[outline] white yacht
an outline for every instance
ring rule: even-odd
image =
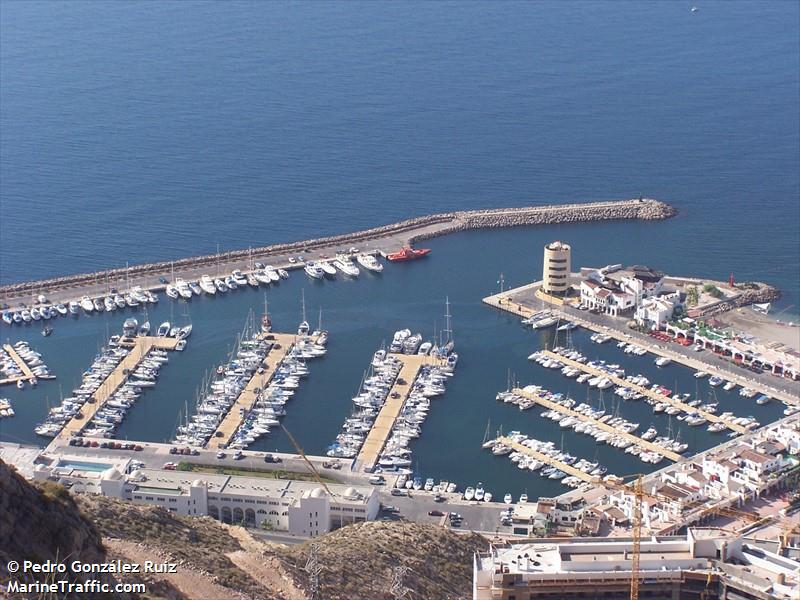
[[[325,275],[332,276],[336,276],[337,270],[330,262],[324,261],[320,261],[317,265],[322,269]]]
[[[481,482],[479,482],[478,485],[475,490],[475,496],[474,494],[475,500],[476,500],[480,501],[484,499],[485,493],[483,486]]]
[[[315,279],[322,279],[324,276],[324,271],[317,264],[313,262],[308,262],[304,268],[305,273],[309,276]]]
[[[174,283],[174,286],[181,297],[185,299],[190,299],[193,295],[188,283],[181,278],[177,278]]]
[[[360,271],[350,259],[344,256],[340,256],[335,260],[331,263],[334,267],[350,277],[359,277]]]
[[[465,490],[464,494],[464,498],[466,501],[470,501],[474,499],[475,495],[475,489],[471,487],[467,487]]]
[[[356,260],[361,266],[370,271],[377,272],[383,271],[383,266],[376,258],[376,257],[370,254],[359,254],[356,258]]]
[[[158,327],[156,335],[159,337],[166,337],[171,329],[171,325],[169,321],[164,322]]]
[[[68,310],[71,314],[76,315],[79,313],[80,307],[79,303],[76,301],[70,301],[68,305]]]
[[[271,284],[271,279],[269,275],[263,270],[258,270],[253,273],[253,275],[259,283],[267,284]]]
[[[513,498],[511,494],[510,493],[506,493],[504,497],[504,503],[509,505],[513,503]]]
[[[279,270],[275,269],[272,265],[266,265],[264,268],[265,275],[269,278],[270,282],[275,283],[279,282],[282,277]],[[287,275],[288,278],[288,272]]]
[[[668,365],[672,362],[670,358],[664,357],[659,357],[655,359],[655,364],[659,367],[664,367]]]
[[[217,291],[223,293],[228,292],[229,288],[225,282],[221,279],[218,278],[214,280],[214,284]]]
[[[171,284],[167,284],[166,287],[165,292],[167,296],[173,299],[175,299],[179,298],[180,294],[178,290],[175,286]]]
[[[203,275],[199,281],[199,285],[202,290],[207,294],[212,295],[216,294],[216,288],[213,281],[209,275]]]
[[[81,299],[80,304],[81,308],[88,313],[93,312],[94,306],[91,300],[88,296],[85,296]]]
[[[247,278],[240,270],[236,269],[231,272],[231,276],[238,286],[242,286],[247,285]]]

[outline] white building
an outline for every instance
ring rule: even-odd
[[[635,313],[634,318],[638,324],[646,327],[652,330],[657,330],[662,328],[670,321],[679,302],[678,294],[671,294],[666,296],[644,298],[638,306]]]
[[[600,311],[613,316],[617,316],[635,310],[645,299],[658,297],[662,294],[664,286],[662,274],[646,267],[636,266],[623,269],[617,265],[596,270],[583,270],[584,276],[580,286],[581,303],[588,308]]]
[[[473,600],[522,600],[627,597],[630,584],[633,543],[631,539],[621,538],[558,538],[491,546],[488,551],[475,553],[473,583]],[[641,540],[639,570],[641,578],[640,591],[643,597],[673,598],[702,597],[702,591],[724,589],[728,597],[785,600],[796,598],[800,590],[798,561],[780,556],[748,543],[739,537],[720,530],[690,528],[686,536],[648,537]]]
[[[136,470],[128,475],[126,464],[108,464],[106,471],[98,471],[93,463],[88,471],[80,468],[81,463],[72,463],[62,458],[59,463],[80,465],[76,468],[37,466],[33,479],[41,480],[55,477],[82,492],[97,493],[142,504],[154,505],[183,516],[205,515],[227,523],[241,523],[247,526],[285,531],[301,537],[314,537],[348,524],[374,519],[379,512],[380,502],[376,490],[371,486],[347,486],[339,484],[327,484],[330,494],[316,483],[300,481],[151,469]]]

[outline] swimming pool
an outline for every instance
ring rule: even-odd
[[[98,472],[102,472],[113,466],[113,465],[106,463],[100,463],[81,461],[70,461],[58,460],[57,468]]]

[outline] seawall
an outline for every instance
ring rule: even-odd
[[[170,274],[174,268],[176,276],[183,271],[210,265],[237,265],[231,268],[241,267],[243,261],[262,260],[305,251],[340,248],[382,240],[393,243],[396,250],[403,243],[409,243],[465,230],[613,220],[656,220],[669,218],[677,214],[677,210],[669,204],[652,199],[629,200],[453,212],[428,215],[356,232],[295,242],[276,244],[255,248],[131,266],[0,286],[0,297],[7,299],[71,288],[96,285],[101,282],[126,280],[136,285],[137,279]]]

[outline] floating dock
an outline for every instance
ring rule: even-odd
[[[574,322],[586,329],[607,335],[617,340],[641,346],[654,355],[670,359],[687,367],[714,375],[742,386],[758,390],[790,406],[800,406],[800,401],[796,394],[750,378],[745,373],[741,374],[721,369],[718,366],[696,358],[687,356],[669,348],[665,348],[620,329],[607,325],[595,323],[582,317],[576,309],[566,313],[567,303],[562,299],[536,291],[536,297],[547,305],[547,308],[564,320]],[[529,317],[542,308],[533,309],[518,302],[513,297],[538,287],[539,283],[535,282],[483,298],[482,303],[524,318]]]
[[[541,453],[515,441],[505,436],[497,437],[498,442],[526,455],[558,469],[562,471],[568,475],[576,477],[587,483],[600,484],[602,479],[598,476],[593,476],[548,455]]]
[[[54,379],[55,375],[36,376],[25,362],[19,355],[14,347],[9,344],[4,344],[3,348],[8,355],[13,360],[23,373],[22,376],[11,377],[0,380],[0,385],[16,383],[19,381],[30,381],[38,379]]]
[[[647,450],[655,452],[671,460],[676,462],[680,460],[681,456],[674,452],[630,433],[625,432],[596,419],[577,412],[538,395],[529,393],[517,388],[513,390],[513,393],[529,399],[546,408],[557,411],[565,416],[573,417],[583,422],[590,423],[600,429],[616,436],[622,437]]]
[[[392,353],[387,355],[399,360],[403,363],[400,371],[358,455],[355,463],[357,471],[364,467],[371,467],[375,465],[397,419],[411,391],[414,382],[423,365],[437,365],[437,359],[427,355],[409,355]],[[401,384],[401,380],[405,382]]]
[[[550,358],[567,365],[596,376],[606,377],[616,385],[631,389],[659,402],[668,404],[688,413],[700,415],[708,421],[723,423],[727,428],[740,433],[748,433],[748,429],[729,420],[725,419],[701,409],[689,406],[683,402],[675,400],[668,396],[633,383],[604,371],[570,359],[548,350],[542,352]]]
[[[133,373],[142,361],[152,349],[174,350],[179,340],[171,337],[142,336],[133,338],[123,338],[119,343],[124,347],[132,348],[131,350],[91,396],[91,400],[86,402],[78,413],[82,416],[73,417],[62,429],[58,436],[67,437],[79,434],[112,395],[128,380],[129,374]]]
[[[270,337],[275,341],[262,362],[263,372],[256,372],[244,388],[207,443],[209,449],[225,448],[242,423],[243,420],[256,404],[259,391],[268,385],[280,365],[293,346],[297,338],[297,334],[264,333],[261,338]],[[316,338],[311,338],[313,342]]]

